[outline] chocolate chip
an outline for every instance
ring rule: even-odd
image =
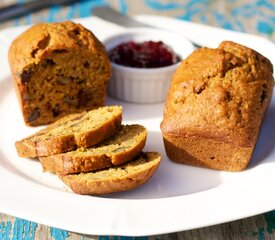
[[[78,84],[81,84],[85,81],[82,79],[77,79],[74,81]]]
[[[26,84],[29,82],[31,77],[33,73],[32,70],[24,70],[20,75],[20,77],[23,83]]]
[[[83,65],[85,68],[89,68],[90,66],[89,62],[87,61],[86,62],[85,61]]]
[[[53,117],[55,117],[59,116],[60,112],[60,110],[59,105],[57,105],[52,109]]]
[[[45,60],[46,65],[48,65],[52,66],[56,64],[52,59],[46,59],[46,62]]]
[[[78,94],[78,107],[85,106],[87,106],[87,104],[91,99],[92,97],[90,92],[89,91],[81,90],[80,90]]]
[[[198,87],[194,89],[196,94],[198,94],[198,95],[202,93],[205,88],[203,87]]]
[[[232,96],[231,96],[230,92],[226,91],[224,97],[224,99],[226,102],[230,102],[232,100]]]
[[[40,115],[40,109],[39,108],[35,108],[31,114],[28,119],[28,122],[32,122],[36,120]]]
[[[77,28],[72,31],[72,33],[76,34],[74,35],[79,35],[80,34],[80,30]]]
[[[265,84],[262,86],[261,102],[261,104],[264,102],[267,97],[267,88]]]
[[[54,52],[52,53],[58,53],[56,54],[62,53],[66,53],[69,51],[65,49],[56,49],[52,51]]]
[[[39,48],[35,48],[31,53],[32,58],[35,58],[36,55],[39,50]]]

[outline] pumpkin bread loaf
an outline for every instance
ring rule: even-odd
[[[18,154],[21,157],[29,157],[46,156],[74,150],[78,147],[89,147],[103,141],[112,135],[121,128],[122,114],[122,106],[105,106],[85,112],[76,114],[71,114],[60,119],[54,123],[50,124],[47,128],[41,130],[34,134],[15,143]]]
[[[25,123],[31,126],[35,126],[52,123],[58,119],[70,113],[74,113],[92,109],[103,105],[105,100],[107,83],[109,79],[111,70],[109,60],[104,47],[100,41],[89,31],[79,24],[74,23],[70,21],[65,22],[51,23],[43,23],[32,26],[15,39],[12,43],[9,50],[9,61],[13,78],[14,87],[15,87]]]
[[[131,161],[119,166],[112,167],[107,169],[93,172],[76,174],[61,175],[59,176],[62,181],[71,188],[74,192],[79,194],[96,195],[108,194],[118,192],[130,190],[139,186],[143,184],[149,180],[152,176],[160,164],[161,158],[160,154],[155,152],[146,152],[141,154]]]
[[[136,125],[127,125],[123,126],[118,132],[107,139],[103,142],[93,147],[87,148],[81,147],[74,151],[43,157],[38,157],[41,163],[44,170],[45,171],[57,172],[59,175],[63,175],[71,173],[87,172],[110,167],[122,164],[132,159],[141,152],[145,144],[147,134],[146,130],[143,126],[135,124]]]
[[[263,119],[271,99],[274,84],[273,73],[273,66],[269,60],[254,50],[233,42],[227,41],[221,43],[217,49],[203,48],[197,50],[181,63],[173,77],[168,94],[165,107],[163,120],[161,126],[167,155],[172,160],[176,162],[215,169],[238,171],[245,169],[250,161],[260,130]]]

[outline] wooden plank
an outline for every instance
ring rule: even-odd
[[[256,216],[227,223],[197,229],[174,233],[145,237],[142,239],[157,240],[168,240],[173,239],[177,240],[191,239],[193,240],[198,239],[221,240],[219,239],[229,240],[234,239],[238,240],[275,239],[275,211],[262,214]],[[7,236],[11,239],[22,239],[23,235],[27,239],[45,239],[49,237],[52,239],[63,239],[72,240],[85,239],[89,240],[104,239],[109,239],[112,237],[95,236],[91,236],[70,232],[63,230],[31,222],[4,214],[0,214],[0,239],[8,239]],[[134,239],[132,238],[134,237],[126,239],[129,240]]]

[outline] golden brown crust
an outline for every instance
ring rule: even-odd
[[[24,119],[27,125],[35,126],[50,123],[69,113],[78,112],[85,110],[89,110],[103,105],[105,99],[107,82],[110,76],[110,63],[104,47],[98,39],[89,31],[79,24],[68,21],[56,23],[43,23],[35,25],[31,27],[14,40],[9,49],[9,60],[14,84]]]
[[[29,157],[46,156],[74,150],[78,147],[88,147],[99,143],[120,129],[122,118],[122,107],[118,106],[106,106],[78,114],[74,114],[66,116],[54,123],[32,135],[15,143],[18,154],[21,157]]]
[[[229,144],[211,139],[207,139],[193,136],[191,137],[173,137],[164,135],[164,143],[166,152],[168,157],[175,162],[179,163],[208,168],[219,170],[235,171],[239,171],[244,170],[247,166],[249,162],[254,148],[252,147],[240,147]]]
[[[102,143],[96,146],[88,148],[78,148],[77,150],[45,157],[38,157],[43,167],[44,171],[56,172],[60,175],[65,175],[71,173],[87,172],[106,168],[122,164],[132,159],[141,152],[145,144],[147,134],[146,130],[143,126],[135,124],[136,125],[126,125],[121,128],[116,134],[107,139]]]
[[[115,167],[104,170],[94,172],[77,174],[72,174],[61,176],[59,176],[62,181],[71,188],[74,192],[79,194],[94,195],[98,195],[107,194],[124,191],[130,190],[139,186],[143,184],[149,180],[157,169],[161,161],[161,157],[159,153],[153,152],[147,152],[149,153],[144,153],[138,156],[130,162],[124,164],[120,166]]]
[[[227,41],[221,43],[217,49],[203,48],[197,50],[186,59],[182,63],[173,77],[167,98],[161,127],[165,140],[166,149],[173,160],[177,150],[178,156],[185,156],[182,162],[194,164],[194,156],[187,157],[188,150],[193,153],[194,148],[187,142],[189,141],[196,145],[195,148],[200,149],[203,141],[208,142],[216,142],[222,145],[218,146],[228,150],[232,155],[234,151],[239,152],[239,158],[243,158],[241,166],[246,166],[249,161],[258,137],[263,118],[270,101],[274,84],[273,73],[273,68],[270,61],[255,51],[239,44]],[[205,167],[209,162],[209,167],[222,169],[229,170],[241,168],[237,159],[235,167],[233,158],[232,161],[226,160],[219,167],[215,166],[214,161],[208,158],[207,147],[201,153],[196,156],[196,165],[200,165],[201,161]],[[222,161],[223,155],[218,153],[221,149],[216,151],[218,156],[214,156],[217,163]],[[172,146],[173,142],[178,142],[179,137],[182,141],[177,149],[177,145]],[[176,157],[178,162],[180,157]],[[215,151],[214,148],[210,151]]]

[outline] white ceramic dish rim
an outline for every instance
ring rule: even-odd
[[[274,184],[275,156],[274,149],[260,165],[241,173],[220,173],[224,179],[223,183],[209,189],[193,193],[170,197],[135,199],[110,198],[81,196],[41,184],[39,177],[35,180],[29,176],[23,174],[10,162],[15,160],[12,146],[6,146],[9,136],[4,135],[5,139],[0,134],[0,174],[1,178],[0,185],[1,190],[0,201],[0,210],[4,213],[16,216],[48,225],[87,234],[136,236],[153,235],[190,229],[207,226],[250,216],[275,209],[275,189]],[[200,35],[205,36],[201,43],[208,46],[215,46],[224,38],[233,40],[253,46],[270,58],[274,64],[275,60],[271,50],[275,48],[272,43],[264,39],[246,34],[242,34],[162,17],[152,16],[138,16],[139,20],[159,26],[168,25],[170,30],[183,28],[190,38],[197,39]],[[108,36],[102,32],[103,26],[110,27],[106,23],[98,21],[95,17],[78,21],[97,32],[101,39]],[[7,51],[2,47],[14,36],[24,28],[6,29],[0,33],[1,51]],[[143,119],[139,117],[128,121],[139,121],[149,125],[151,133],[159,131],[155,123],[160,117],[154,114],[150,119]],[[0,74],[0,80],[1,88],[10,90],[11,86],[5,88],[9,77],[7,60],[3,60],[3,70]],[[126,113],[130,115],[137,110],[141,111],[139,106],[132,104],[125,104]],[[10,119],[6,119],[1,113],[0,126],[1,133],[11,127],[1,123],[11,123]],[[152,105],[142,109],[154,113],[156,107],[161,109],[162,105]],[[11,134],[26,134],[30,130],[24,128]],[[0,104],[2,110],[5,99],[2,92]],[[154,139],[149,139],[148,146],[155,146]],[[198,169],[182,166],[182,170],[186,168],[192,172]],[[38,176],[51,180],[51,176],[44,174]],[[8,105],[5,109],[12,113],[13,109]],[[163,161],[163,166],[172,165],[167,161]],[[273,110],[275,100],[274,95],[271,106]],[[3,152],[10,150],[10,154],[3,154]],[[188,174],[184,177],[188,180]],[[203,170],[204,174],[209,171]],[[153,183],[157,180],[152,178]],[[22,162],[18,161],[20,167]],[[59,179],[54,179],[54,183]]]
[[[143,68],[129,67],[120,65],[112,62],[111,64],[117,68],[117,69],[121,69],[122,71],[126,71],[131,73],[145,75],[152,74],[156,74],[161,73],[165,71],[169,71],[171,69],[177,68],[180,64],[180,62],[174,64],[169,66],[157,68],[149,68],[145,69]]]

